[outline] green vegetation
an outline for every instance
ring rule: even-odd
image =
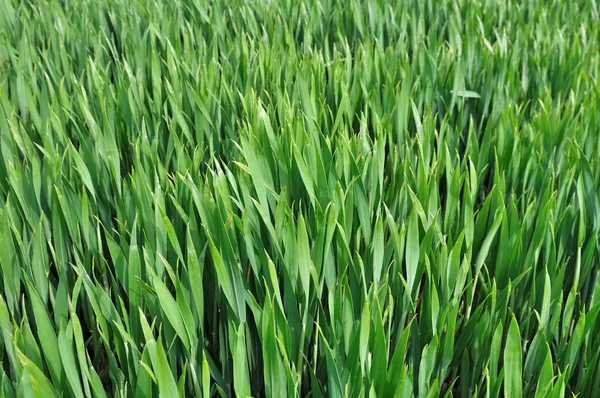
[[[600,176],[599,99],[600,19],[595,1],[418,1],[254,0],[248,1],[0,0],[0,397],[303,396],[322,397],[541,397],[592,396],[600,384],[599,194]]]

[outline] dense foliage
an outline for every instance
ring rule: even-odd
[[[254,0],[248,1],[0,0],[0,397],[301,396],[364,397],[522,397],[592,396],[600,384],[599,194],[600,179],[599,82],[600,24],[596,1],[504,1]]]

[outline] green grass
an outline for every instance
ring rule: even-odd
[[[592,397],[600,384],[600,250],[599,17],[596,1],[416,1],[254,0],[248,1],[0,0],[0,397],[302,396],[321,397]]]

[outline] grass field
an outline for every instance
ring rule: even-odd
[[[0,0],[0,397],[286,397],[594,397],[600,385],[599,191],[600,183],[600,23],[596,1],[334,0],[147,0]]]

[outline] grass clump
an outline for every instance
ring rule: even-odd
[[[242,1],[0,0],[0,397],[300,396],[363,397],[541,397],[592,396],[600,382],[600,285],[598,279],[600,210],[599,71],[600,26],[596,2],[540,1],[362,1],[304,0]]]

